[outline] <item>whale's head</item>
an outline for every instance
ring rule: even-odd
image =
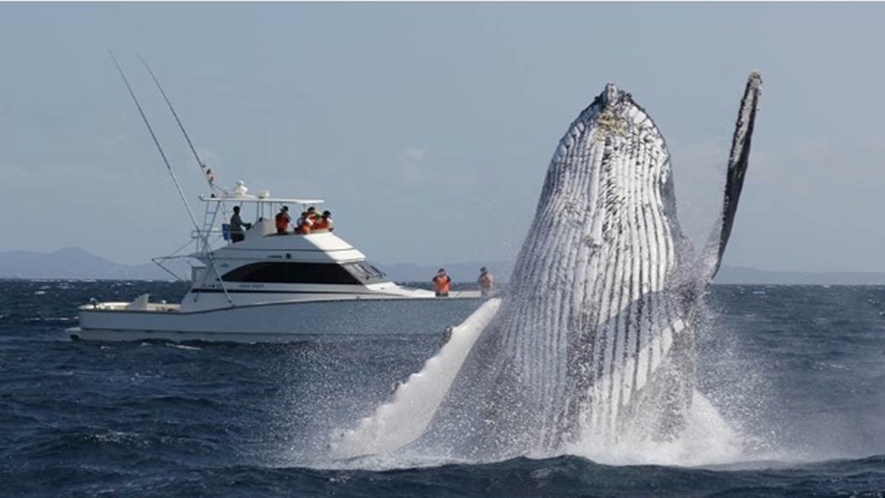
[[[631,301],[648,292],[660,291],[691,250],[678,225],[669,151],[662,134],[646,111],[634,102],[631,95],[609,83],[571,125],[559,143],[550,162],[534,219],[517,261],[512,278],[514,292],[530,300],[567,299],[572,312],[584,317],[581,321],[592,318],[591,327],[610,319],[618,304],[604,305],[605,288],[616,289],[626,285]]]
[[[607,106],[610,103],[616,103],[619,97],[620,93],[614,83],[610,82],[606,84],[603,93],[598,97],[603,100],[603,105]]]

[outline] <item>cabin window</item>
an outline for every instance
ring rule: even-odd
[[[222,281],[231,282],[289,283],[316,284],[363,285],[366,281],[357,277],[342,266],[337,264],[314,263],[274,262],[263,262],[250,264],[233,270],[227,273],[222,277]]]
[[[363,261],[363,262],[350,263],[343,265],[353,276],[359,279],[361,283],[366,284],[380,283],[388,281],[385,274],[374,266],[367,262]]]

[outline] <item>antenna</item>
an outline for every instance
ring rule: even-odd
[[[143,57],[139,54],[136,54],[155,83],[168,106],[171,112],[184,136],[203,174],[208,183],[213,194],[217,194],[219,189],[215,184],[215,176],[212,171],[200,158],[190,138],[176,112],[171,102],[154,73]]]

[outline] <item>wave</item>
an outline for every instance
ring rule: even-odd
[[[323,495],[404,497],[493,496],[525,497],[600,496],[701,496],[727,495],[750,496],[816,496],[827,495],[880,496],[885,484],[885,456],[875,456],[858,460],[834,461],[786,467],[771,463],[755,469],[703,468],[646,465],[628,466],[609,466],[576,455],[537,460],[524,457],[491,464],[451,464],[435,467],[381,471],[361,470],[319,470],[301,467],[275,468],[248,466],[210,467],[181,467],[168,463],[152,471],[132,473],[120,471],[118,466],[105,466],[99,463],[70,468],[28,469],[17,476],[31,479],[18,481],[6,490],[18,494],[46,492],[54,496],[60,496],[50,485],[66,480],[68,492],[74,495],[103,493],[133,496],[317,496]]]

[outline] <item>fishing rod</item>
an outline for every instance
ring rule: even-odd
[[[219,189],[215,184],[215,176],[210,168],[202,161],[171,102],[154,73],[143,57],[139,54],[136,54],[155,83],[177,123],[187,142],[209,186],[212,193],[217,195]]]
[[[178,180],[156,135],[153,130],[124,73],[117,61],[112,51],[108,50],[112,60],[117,69],[151,136],[167,168],[191,220],[202,243],[202,247],[201,252],[208,254],[210,264],[218,275],[219,274],[212,256],[211,250],[208,250],[208,233],[204,233],[199,226]],[[226,288],[222,284],[222,288],[229,303],[233,306],[233,302],[228,293]]]
[[[180,184],[154,132],[123,71],[112,52],[109,50],[111,58],[123,80],[125,85],[137,108],[162,158],[166,166],[192,222],[196,229],[200,232],[200,228],[193,213]]]

